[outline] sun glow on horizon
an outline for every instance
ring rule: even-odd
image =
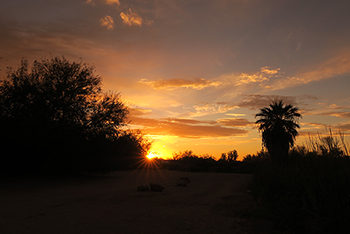
[[[153,151],[151,152],[146,156],[148,159],[152,159],[153,158],[158,157],[158,154]]]

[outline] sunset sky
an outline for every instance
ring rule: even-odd
[[[350,0],[344,0],[55,0],[13,0],[0,2],[0,78],[5,79],[7,66],[17,67],[23,57],[32,62],[43,57],[64,56],[71,61],[82,61],[96,67],[96,74],[102,76],[104,91],[120,92],[124,100],[132,109],[130,119],[132,128],[141,128],[154,142],[153,150],[161,157],[171,157],[173,152],[192,150],[197,154],[210,154],[219,159],[221,153],[236,149],[241,158],[249,153],[255,153],[261,149],[261,136],[254,124],[255,114],[273,100],[283,99],[285,103],[296,105],[302,114],[300,133],[297,143],[302,144],[304,135],[325,132],[325,125],[350,135]]]

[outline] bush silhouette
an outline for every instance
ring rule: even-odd
[[[347,154],[347,147],[343,138],[343,134],[339,131],[339,136],[333,135],[330,128],[327,136],[318,135],[317,139],[311,137],[305,146],[296,146],[291,149],[288,163],[282,164],[271,163],[260,161],[260,165],[254,169],[254,181],[252,185],[252,190],[258,203],[260,210],[273,221],[276,229],[289,230],[293,233],[346,233],[350,227],[348,220],[350,213],[350,191],[349,187],[350,179],[350,158]],[[247,162],[262,159],[263,157],[249,155],[243,160]]]
[[[101,77],[95,74],[94,67],[78,62],[71,62],[63,58],[57,57],[34,62],[30,70],[27,59],[22,61],[18,69],[8,69],[7,79],[0,82],[0,145],[2,149],[1,154],[1,172],[6,173],[10,172],[19,173],[55,173],[89,171],[108,171],[124,167],[128,159],[122,157],[128,151],[130,157],[136,158],[142,156],[149,145],[140,133],[124,132],[122,128],[126,123],[129,110],[123,102],[119,94],[110,93],[106,94],[101,91]]]

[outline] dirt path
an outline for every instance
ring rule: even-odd
[[[107,233],[199,233],[254,233],[250,224],[249,216],[244,214],[254,206],[252,197],[247,187],[252,179],[252,175],[211,173],[195,173],[161,170],[153,170],[151,171],[136,171],[118,172],[106,177],[100,177],[59,180],[53,182],[38,180],[22,182],[23,184],[3,182],[0,192],[0,233],[51,233],[82,233],[86,234]],[[148,182],[158,183],[167,188],[162,192],[136,192],[137,186],[150,183]],[[191,181],[188,187],[179,187],[175,186],[178,179],[184,176],[190,177]]]

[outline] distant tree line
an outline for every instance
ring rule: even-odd
[[[150,144],[144,137],[141,132],[133,132],[126,129],[129,111],[118,93],[103,93],[101,89],[101,77],[95,74],[94,67],[78,62],[71,62],[62,57],[57,57],[34,62],[30,69],[27,60],[23,60],[18,68],[8,68],[7,78],[0,82],[0,140],[1,154],[0,173],[69,173],[86,171],[87,172],[105,172],[135,166],[139,160],[147,154]]]
[[[167,168],[171,170],[177,170],[195,172],[234,172],[240,162],[237,161],[238,155],[237,151],[233,150],[226,153],[222,153],[221,157],[218,161],[211,155],[208,154],[200,155],[195,154],[192,150],[187,150],[183,152],[174,152],[172,159],[168,160]],[[159,161],[164,161],[159,159],[155,159]],[[164,164],[163,162],[159,164]]]

